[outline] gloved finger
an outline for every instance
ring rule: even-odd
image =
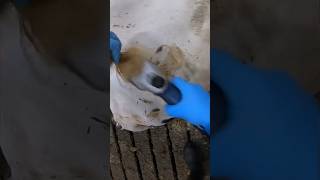
[[[185,88],[186,87],[189,85],[189,82],[188,82],[184,79],[180,77],[176,76],[171,79],[171,83],[173,83],[177,88],[181,90],[182,94],[183,92],[183,91]]]
[[[115,33],[111,32],[109,34],[110,43],[109,41],[110,45],[111,53],[113,61],[117,64],[117,62],[118,64],[120,60],[120,56],[121,46],[122,46],[121,43],[120,39],[117,37]]]
[[[174,105],[167,105],[165,106],[165,110],[168,115],[172,117],[181,118],[181,116],[179,112],[180,112],[180,109],[178,104]]]
[[[112,39],[113,39],[120,42],[120,40],[116,34],[114,32],[110,31],[109,35],[111,40]]]
[[[120,60],[120,56],[121,46],[116,44],[117,43],[110,43],[111,52],[112,58],[114,62],[114,63],[118,64]]]
[[[187,81],[180,77],[179,77],[176,76],[171,79],[171,83],[172,83],[179,89],[182,94],[183,97],[184,88],[189,84],[188,83]],[[166,105],[165,108],[166,112],[169,116],[181,118],[180,117],[179,103],[181,103],[180,101],[178,104],[174,105]]]

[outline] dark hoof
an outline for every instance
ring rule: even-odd
[[[186,162],[191,172],[189,178],[189,180],[201,180],[203,179],[205,174],[203,165],[204,160],[203,153],[202,153],[200,145],[196,143],[190,142],[189,142],[185,145],[184,150],[184,159]]]

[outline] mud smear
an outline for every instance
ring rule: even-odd
[[[161,70],[166,77],[166,78],[170,78],[175,72],[178,68],[182,67],[185,63],[184,62],[185,60],[184,55],[182,51],[179,47],[175,46],[174,46],[163,45],[158,48],[157,49],[154,54],[151,58],[151,62],[157,65]]]
[[[132,47],[134,48],[129,48],[128,51],[121,54],[120,62],[117,66],[118,73],[126,80],[128,81],[133,77],[138,76],[142,71],[145,59],[147,58],[146,52],[141,49],[142,48]]]
[[[174,74],[175,70],[183,66],[184,62],[184,56],[180,48],[173,46],[161,45],[152,55],[146,48],[136,47],[128,48],[127,52],[122,53],[120,60],[120,62],[117,67],[119,73],[125,80],[129,81],[133,77],[139,75],[142,71],[145,60],[150,60],[153,64],[157,65],[164,75],[168,78]]]
[[[152,117],[155,118],[159,117],[160,113],[160,109],[156,108],[157,109],[153,109],[149,114],[147,114],[148,117]]]

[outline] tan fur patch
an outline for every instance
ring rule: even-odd
[[[151,59],[151,63],[152,62],[160,67],[159,68],[163,71],[164,75],[168,78],[170,78],[178,68],[182,67],[184,63],[184,56],[182,51],[179,47],[175,46],[174,46],[163,45],[159,47],[154,54]]]
[[[140,74],[143,68],[144,61],[148,58],[147,52],[141,49],[142,48],[132,47],[134,48],[129,48],[128,51],[121,54],[120,62],[117,66],[117,69],[119,73],[124,79],[128,81],[132,77],[136,76]]]

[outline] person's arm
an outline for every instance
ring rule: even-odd
[[[211,176],[229,177],[232,179],[261,180],[278,179],[304,179],[313,180],[320,179],[320,158],[319,134],[320,112],[319,107],[314,97],[306,92],[285,73],[272,71],[260,70],[248,65],[244,65],[228,54],[213,50],[211,55],[212,59],[212,64],[211,73],[213,80],[222,90],[226,98],[227,108],[226,124],[211,138]]]

